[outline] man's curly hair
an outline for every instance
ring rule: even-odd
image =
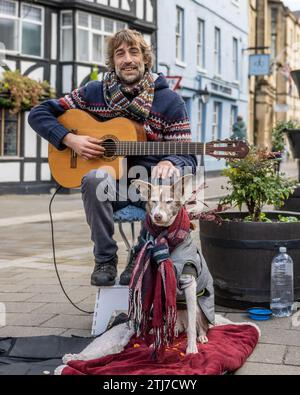
[[[141,33],[135,30],[127,29],[123,29],[112,36],[108,38],[107,45],[107,50],[106,65],[109,71],[113,71],[115,69],[114,58],[114,53],[116,49],[120,47],[124,42],[130,45],[136,45],[141,49],[146,67],[147,71],[152,69],[154,61],[154,55],[151,46],[148,45]]]

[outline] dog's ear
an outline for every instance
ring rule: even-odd
[[[137,180],[132,180],[131,183],[133,185],[139,190],[141,195],[144,199],[148,200],[150,195],[152,186],[150,183],[143,181],[139,179],[135,179]]]
[[[193,192],[193,182],[194,176],[193,174],[189,174],[182,177],[177,181],[173,184],[172,189],[174,195],[180,199],[180,201],[184,203],[192,194]]]

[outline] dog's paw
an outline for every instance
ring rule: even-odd
[[[208,343],[208,338],[205,336],[199,336],[197,339],[197,340],[199,343],[204,344]]]
[[[71,361],[75,360],[79,360],[81,358],[77,357],[80,355],[78,354],[66,354],[62,359],[63,363],[66,364]]]
[[[195,343],[193,344],[189,344],[186,350],[186,355],[191,354],[197,354],[198,352],[197,344]]]

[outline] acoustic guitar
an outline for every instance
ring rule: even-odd
[[[232,141],[228,140],[205,143],[191,142],[157,142],[147,141],[146,134],[142,125],[129,120],[125,118],[117,118],[104,122],[100,122],[86,112],[81,110],[72,109],[65,112],[58,120],[67,130],[78,135],[87,135],[102,140],[101,144],[105,149],[105,154],[98,159],[87,161],[83,159],[72,150],[69,147],[62,151],[57,150],[53,145],[49,144],[49,156],[48,160],[52,175],[58,184],[67,188],[76,188],[80,186],[83,176],[93,169],[104,168],[110,168],[117,179],[120,179],[123,173],[123,169],[122,162],[125,157],[132,156],[163,155],[208,155],[218,158],[243,158],[249,153],[249,147],[244,141]]]

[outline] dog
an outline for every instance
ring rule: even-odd
[[[183,297],[185,298],[186,306],[183,310],[177,310],[177,319],[175,329],[176,336],[184,331],[187,335],[187,345],[186,354],[198,354],[197,341],[203,344],[208,343],[207,333],[210,323],[213,324],[214,318],[214,311],[213,284],[212,279],[205,262],[189,235],[189,239],[184,247],[180,244],[170,255],[176,270],[176,264],[185,260],[192,255],[198,259],[198,263],[194,265],[189,265],[189,270],[185,271],[185,265],[177,281],[177,300]],[[146,210],[151,219],[152,223],[160,227],[167,228],[172,224],[186,201],[185,196],[185,189],[191,189],[191,185],[194,177],[190,175],[181,178],[177,182],[170,185],[153,185],[138,179],[132,181],[133,186],[138,189],[142,198],[146,200]],[[205,296],[206,300],[206,308],[208,300],[210,314],[204,314],[200,304],[197,299],[197,280],[200,276],[202,270],[205,271],[205,284],[208,289],[209,296]],[[206,316],[210,315],[210,320]]]

